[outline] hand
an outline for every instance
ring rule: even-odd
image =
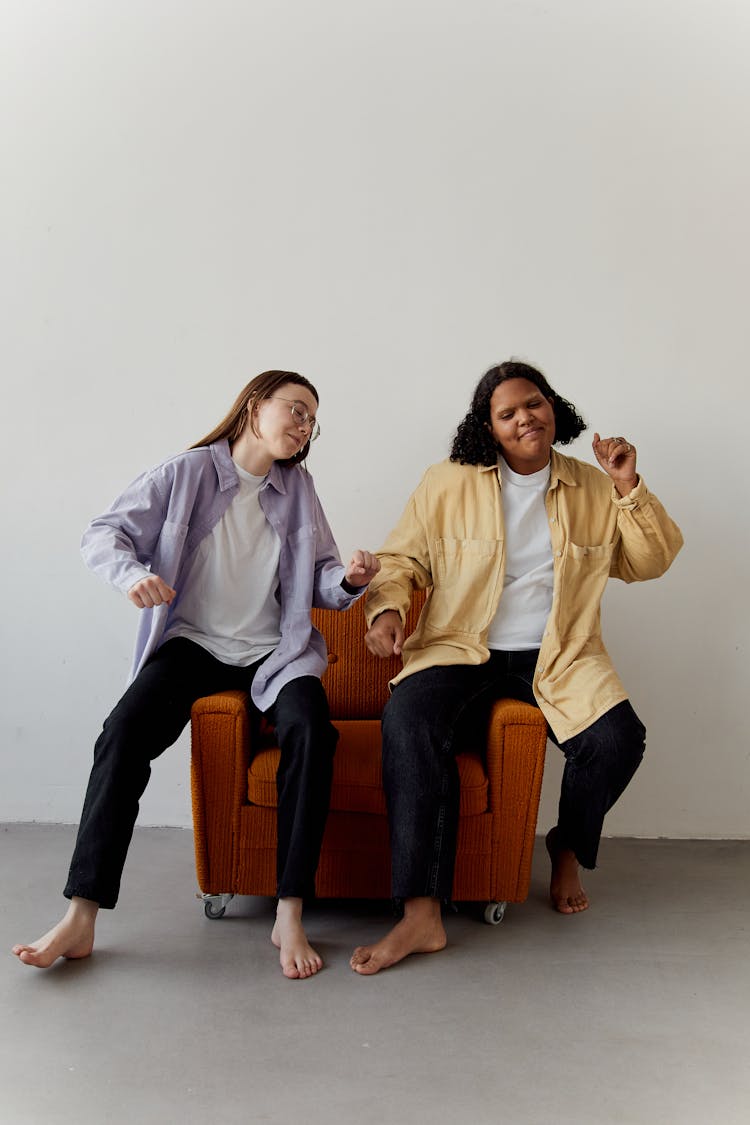
[[[150,575],[135,583],[127,592],[128,597],[139,609],[156,607],[162,604],[171,604],[176,595],[176,591],[165,583],[158,575]]]
[[[367,585],[380,569],[380,562],[374,555],[367,551],[356,550],[353,554],[345,573],[345,580],[350,586],[359,587]]]
[[[621,496],[626,496],[638,484],[638,476],[636,472],[636,448],[623,437],[601,438],[599,434],[595,433],[592,445],[593,451],[599,464],[612,480],[617,490]]]
[[[404,640],[404,632],[400,616],[396,610],[388,610],[378,615],[365,635],[365,643],[368,650],[377,656],[385,658],[401,654]]]

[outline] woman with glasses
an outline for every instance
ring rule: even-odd
[[[355,551],[346,569],[342,564],[311,477],[302,463],[318,434],[318,393],[308,380],[292,372],[267,371],[247,384],[222,422],[194,446],[139,477],[85,532],[81,551],[88,566],[127,595],[141,613],[130,687],[105,722],[96,749],[65,893],[71,904],[61,921],[33,945],[16,945],[13,951],[24,963],[46,968],[59,957],[80,958],[92,953],[97,910],[114,907],[141,796],[150,776],[150,763],[178,738],[197,698],[225,689],[248,690],[254,715],[264,714],[275,728],[281,752],[278,779],[277,915],[271,936],[287,978],[307,978],[323,967],[302,926],[303,899],[312,894],[329,799],[336,736],[320,678],[326,666],[325,642],[310,621],[311,605],[344,610],[358,597],[380,566],[368,551]]]

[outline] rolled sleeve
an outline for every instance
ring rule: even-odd
[[[620,539],[612,561],[611,575],[627,582],[648,580],[662,575],[671,565],[683,544],[683,537],[677,524],[673,521],[655,495],[648,490],[641,477],[638,483],[627,497],[621,497],[613,488],[613,501],[618,509],[617,524]]]

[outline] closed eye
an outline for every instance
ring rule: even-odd
[[[312,427],[315,425],[316,420],[315,416],[310,415],[305,405],[299,401],[295,401],[293,405],[293,412],[295,420],[302,425],[309,423]]]

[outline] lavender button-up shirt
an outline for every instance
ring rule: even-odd
[[[226,440],[178,454],[137,478],[114,502],[109,510],[92,521],[82,539],[82,554],[87,567],[124,592],[153,572],[178,591],[172,605],[141,610],[130,681],[134,678],[160,644],[185,588],[186,565],[201,540],[210,533],[227,509],[238,489],[238,479]],[[251,691],[253,701],[263,712],[273,704],[281,688],[290,680],[305,675],[321,676],[327,664],[326,642],[310,621],[311,606],[345,609],[360,595],[348,593],[341,585],[345,570],[310,476],[301,466],[283,467],[274,462],[259,494],[261,507],[280,538],[279,582],[281,607],[280,642],[256,673]]]

